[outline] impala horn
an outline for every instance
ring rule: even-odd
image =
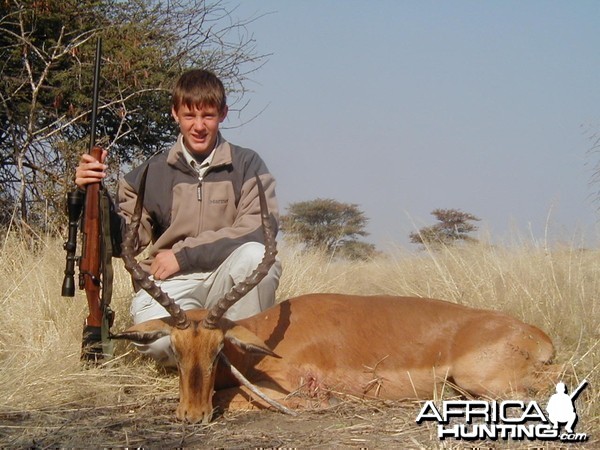
[[[161,290],[143,269],[135,258],[136,244],[142,213],[148,167],[147,165],[143,172],[139,186],[138,193],[133,215],[130,223],[127,229],[122,247],[122,257],[125,267],[131,275],[134,281],[161,305],[165,308],[175,321],[175,326],[180,329],[184,329],[190,326],[190,322],[184,311],[175,302],[168,294]]]
[[[264,235],[264,240],[265,252],[262,260],[253,272],[244,280],[234,285],[229,292],[222,297],[208,312],[201,325],[207,329],[212,329],[217,328],[219,320],[222,318],[226,311],[242,298],[260,282],[268,273],[271,267],[275,263],[277,253],[275,236],[276,234],[276,220],[274,216],[268,212],[267,203],[264,188],[258,174],[255,176],[258,192],[262,227]]]

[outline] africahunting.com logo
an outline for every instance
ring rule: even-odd
[[[556,385],[556,393],[551,396],[544,411],[536,401],[527,402],[512,400],[499,402],[478,400],[456,401],[443,401],[439,410],[433,401],[427,401],[421,409],[416,419],[416,423],[437,422],[437,435],[439,439],[476,440],[540,440],[559,440],[565,442],[583,442],[588,440],[587,433],[576,433],[574,429],[578,419],[575,402],[580,393],[587,387],[588,383],[585,379],[572,393],[568,394],[565,384],[561,382]]]

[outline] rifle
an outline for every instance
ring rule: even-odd
[[[67,196],[67,211],[69,219],[69,228],[68,239],[63,246],[67,252],[62,291],[63,296],[74,297],[74,285],[75,263],[79,261],[79,288],[85,290],[88,304],[89,314],[85,320],[83,331],[81,360],[97,363],[103,358],[112,356],[112,345],[108,337],[110,328],[114,321],[114,314],[110,307],[110,300],[112,289],[112,246],[110,235],[109,200],[101,182],[86,185],[85,193],[80,190],[71,191]],[[95,145],[95,140],[98,104],[98,90],[100,74],[101,46],[101,39],[98,38],[96,48],[89,154],[99,161],[102,154],[102,148]],[[82,230],[82,254],[80,258],[75,255],[77,247],[77,232],[80,225]]]

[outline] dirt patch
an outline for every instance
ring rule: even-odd
[[[245,448],[326,448],[336,447],[361,448],[388,448],[402,446],[408,442],[428,441],[431,436],[426,426],[421,429],[414,426],[414,406],[398,404],[375,404],[353,403],[342,404],[327,410],[304,411],[293,417],[270,411],[262,411],[226,413],[219,416],[209,425],[192,425],[179,423],[173,419],[177,402],[175,398],[157,398],[155,402],[121,405],[117,407],[78,408],[5,413],[0,415],[0,446],[39,448],[58,447],[130,447],[169,448],[179,447],[240,449]]]
[[[559,448],[559,444],[538,442],[524,443],[487,441],[479,443],[439,441],[432,426],[415,424],[414,420],[419,410],[419,405],[409,402],[347,402],[325,410],[302,411],[294,417],[271,411],[236,412],[220,414],[210,425],[191,425],[178,422],[173,418],[178,399],[172,397],[159,397],[143,403],[123,404],[115,407],[69,408],[23,412],[16,411],[0,413],[0,447],[54,448],[58,447],[97,448],[105,447],[186,448],[266,449],[293,448],[325,449],[332,448],[367,448],[371,449],[410,448],[420,449],[439,448],[473,448],[474,443],[480,448]],[[585,447],[593,448],[595,444],[589,441]],[[569,448],[579,448],[575,444]]]

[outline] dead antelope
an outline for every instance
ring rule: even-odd
[[[554,351],[550,338],[539,329],[499,312],[475,309],[439,300],[412,297],[356,296],[329,294],[312,294],[287,300],[255,316],[235,322],[223,318],[224,312],[257,284],[273,262],[276,254],[274,234],[261,186],[258,180],[266,245],[265,257],[251,277],[224,296],[212,310],[183,311],[149,279],[136,262],[132,253],[141,207],[140,199],[124,245],[124,260],[137,282],[168,310],[171,317],[141,323],[113,337],[146,343],[170,334],[172,349],[177,359],[180,382],[180,401],[176,414],[180,420],[209,422],[212,416],[214,403],[230,408],[264,407],[274,403],[267,398],[252,400],[243,384],[251,388],[256,387],[289,408],[314,407],[327,403],[333,393],[380,399],[432,398],[447,381],[467,395],[497,397],[505,394],[522,395],[549,385],[542,378],[543,366],[551,361]]]

